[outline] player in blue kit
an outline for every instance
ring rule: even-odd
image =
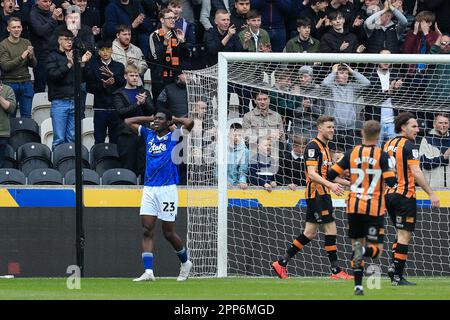
[[[142,256],[145,272],[133,281],[155,281],[153,272],[154,228],[157,219],[162,220],[162,229],[164,236],[170,243],[176,251],[181,263],[180,271],[177,281],[183,281],[187,280],[193,264],[188,258],[188,253],[175,229],[175,220],[177,215],[178,201],[177,185],[179,181],[177,165],[173,161],[180,152],[173,152],[183,132],[190,132],[194,125],[194,121],[186,118],[176,118],[167,110],[159,109],[154,116],[135,117],[126,119],[125,123],[136,133],[143,137],[146,147],[146,165],[144,185],[140,211],[141,219],[144,230],[142,246],[143,250]],[[174,124],[182,127],[170,132],[170,126]],[[142,125],[152,123],[153,130]]]

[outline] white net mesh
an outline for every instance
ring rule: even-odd
[[[283,132],[281,142],[270,140],[272,146],[271,157],[279,156],[279,162],[275,172],[266,172],[262,175],[272,175],[277,184],[270,193],[262,186],[253,185],[252,170],[248,169],[245,182],[250,186],[242,191],[237,180],[234,185],[228,184],[228,241],[227,270],[229,275],[267,276],[272,274],[270,265],[278,256],[283,255],[294,239],[302,233],[305,221],[306,206],[303,187],[307,183],[286,156],[292,152],[292,141],[308,141],[315,136],[315,121],[320,114],[333,115],[336,119],[337,132],[329,148],[337,154],[361,142],[359,130],[366,119],[381,119],[382,124],[389,124],[398,110],[409,110],[417,116],[421,130],[415,144],[419,145],[423,136],[433,129],[433,121],[436,114],[450,112],[450,64],[433,64],[433,56],[429,55],[431,63],[385,64],[351,63],[319,63],[235,62],[228,64],[228,129],[233,122],[250,129],[244,133],[251,164],[262,140],[257,137],[267,136],[268,131],[256,130],[262,125],[247,115],[258,103],[253,99],[256,92],[264,90],[270,99],[270,109],[281,116],[282,122],[278,127],[269,121],[262,128],[276,130]],[[188,174],[188,248],[194,263],[194,276],[217,276],[217,183],[216,148],[218,116],[217,66],[206,69],[189,72],[187,76],[190,116],[197,121],[189,139]],[[409,252],[406,274],[434,276],[450,275],[450,234],[449,209],[445,199],[449,199],[448,186],[439,193],[444,208],[433,209],[423,192],[418,193],[418,221]],[[317,276],[330,274],[329,263],[324,247],[324,237],[321,233],[318,238],[310,243],[290,262],[288,270],[291,275],[306,276]],[[334,199],[336,223],[338,228],[337,246],[340,265],[347,269],[351,251],[350,242],[346,234],[345,199]],[[391,259],[391,245],[396,232],[388,218],[383,256],[376,262],[386,271]],[[296,192],[289,189],[290,184],[297,184]],[[386,128],[384,138],[388,139],[390,133]]]

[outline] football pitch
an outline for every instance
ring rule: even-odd
[[[233,278],[192,278],[185,282],[177,282],[175,278],[158,278],[153,282],[133,282],[129,279],[119,278],[84,278],[80,280],[80,289],[68,290],[66,278],[26,278],[0,279],[0,300],[88,300],[141,300],[145,299],[152,300],[322,300],[326,299],[337,300],[357,299],[402,300],[430,299],[435,300],[450,300],[450,277],[436,277],[432,278],[410,277],[408,279],[417,283],[417,286],[392,287],[386,277],[381,280],[380,289],[368,289],[364,279],[365,296],[353,296],[353,280],[333,280],[326,278],[294,278],[283,280],[276,278]]]

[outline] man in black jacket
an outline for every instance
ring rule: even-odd
[[[53,141],[52,148],[54,149],[57,145],[75,141],[74,104],[74,90],[73,51],[72,49],[73,35],[68,29],[61,29],[58,35],[58,49],[51,51],[48,57],[47,62],[48,98],[51,103],[51,114],[53,130]],[[91,54],[88,50],[81,58],[82,68],[91,59]]]
[[[41,92],[45,92],[45,88],[47,80],[46,67],[46,61],[50,51],[49,44],[50,37],[53,33],[58,25],[62,23],[64,18],[63,12],[61,8],[57,8],[52,11],[50,9],[52,2],[51,0],[37,0],[35,6],[33,6],[30,12],[30,40],[34,48],[35,55],[37,60],[37,66],[33,69],[34,75],[34,89],[35,93]]]
[[[230,16],[231,24],[235,26],[238,33],[247,27],[247,14],[250,10],[251,9],[251,5],[250,0],[236,0],[234,4],[234,8],[232,9],[231,10]]]
[[[124,65],[111,59],[112,49],[112,43],[107,40],[103,40],[98,43],[98,55],[91,60],[87,67],[86,73],[87,87],[88,92],[94,94],[94,132],[95,144],[101,143],[105,143],[106,134],[108,133],[110,143],[117,143],[118,129],[120,121],[113,104],[112,93],[125,86],[126,82],[124,76]]]
[[[366,48],[362,45],[358,45],[358,39],[356,35],[350,32],[344,28],[345,19],[342,13],[338,11],[334,11],[329,15],[329,19],[332,27],[331,30],[324,34],[320,41],[320,53],[362,53]]]
[[[218,9],[215,15],[215,22],[216,26],[212,28],[205,31],[204,37],[204,41],[208,57],[208,62],[209,66],[217,64],[218,60],[218,52],[241,52],[247,50],[244,50],[236,32],[236,27],[230,24],[230,15],[227,11]]]
[[[134,171],[136,175],[140,175],[143,180],[145,165],[145,144],[142,138],[134,134],[130,128],[124,123],[124,119],[141,116],[149,116],[153,115],[155,111],[150,92],[146,90],[141,86],[138,87],[139,76],[139,72],[136,66],[129,64],[125,69],[125,73],[126,85],[122,88],[113,93],[113,104],[121,120],[118,131],[117,147],[121,163],[124,168]]]
[[[73,33],[73,47],[77,47],[80,51],[81,56],[88,51],[92,53],[95,52],[95,46],[93,33],[89,27],[81,23],[81,14],[79,8],[76,6],[69,6],[66,11],[66,15],[64,19],[65,23],[58,26],[55,30],[50,38],[49,47],[52,50],[58,47],[57,35],[58,35],[60,30],[67,29]],[[84,118],[86,95],[87,95],[85,78],[83,79],[81,85],[81,101],[82,117]]]

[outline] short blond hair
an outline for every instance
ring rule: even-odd
[[[125,68],[124,74],[133,73],[139,73],[139,69],[133,64],[127,64],[127,66]]]

